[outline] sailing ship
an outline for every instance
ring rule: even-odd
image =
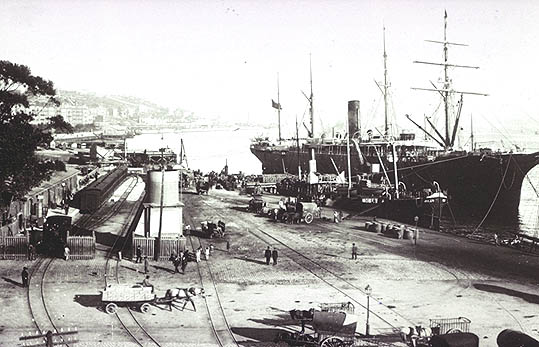
[[[428,41],[443,45],[444,59],[443,63],[434,63],[418,61],[416,63],[444,66],[444,78],[442,87],[413,89],[437,92],[442,96],[445,120],[445,137],[427,117],[432,132],[407,116],[431,141],[421,139],[413,133],[403,133],[393,137],[389,131],[387,109],[388,87],[385,42],[384,34],[384,83],[379,86],[383,94],[385,107],[385,131],[377,136],[370,130],[364,135],[358,125],[359,100],[348,102],[348,135],[344,138],[314,138],[314,118],[311,68],[311,93],[309,97],[310,128],[307,139],[286,141],[279,138],[279,143],[273,143],[267,139],[255,139],[249,149],[261,161],[263,174],[276,174],[281,173],[298,174],[309,171],[309,160],[316,159],[316,172],[323,174],[338,174],[345,170],[349,177],[366,178],[373,184],[389,184],[397,194],[401,190],[416,194],[441,190],[449,197],[454,215],[478,218],[496,215],[517,217],[522,183],[527,173],[539,163],[539,152],[531,153],[494,151],[487,148],[477,148],[473,141],[470,150],[456,150],[455,146],[464,95],[486,95],[481,93],[463,92],[452,89],[447,67],[464,68],[477,68],[469,66],[450,64],[447,58],[448,47],[452,45],[463,45],[447,41],[447,12],[444,17],[444,41]],[[450,98],[454,95],[461,95],[454,121],[451,125]],[[280,114],[280,102],[275,103]]]

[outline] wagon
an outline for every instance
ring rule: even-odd
[[[315,334],[306,334],[295,332],[294,333],[286,332],[280,333],[277,337],[277,342],[282,341],[292,346],[329,347],[344,347],[354,345],[357,325],[357,316],[346,312],[328,311],[314,311],[308,319],[301,319],[302,321],[306,320],[310,322]],[[292,315],[291,311],[292,318],[298,319],[296,314]]]
[[[261,212],[266,205],[266,204],[261,195],[253,195],[252,199],[249,201],[248,210],[248,211],[257,213],[261,213]]]
[[[201,229],[205,236],[209,238],[213,238],[216,237],[220,238],[224,237],[224,236],[226,225],[225,223],[219,220],[217,224],[211,221],[205,221],[201,222]]]
[[[469,326],[471,322],[468,318],[464,317],[459,317],[455,318],[450,318],[430,319],[430,327],[432,331],[433,335],[447,334],[454,333],[465,332],[469,332]]]
[[[307,224],[311,224],[315,217],[320,218],[321,214],[320,209],[316,203],[310,202],[299,202],[296,204],[287,204],[287,211],[277,208],[270,212],[270,217],[275,220],[278,220],[289,223],[297,223],[304,222]]]
[[[137,306],[144,314],[150,310],[150,304],[156,302],[156,295],[152,291],[152,287],[144,287],[140,284],[132,285],[109,284],[102,292],[102,302],[107,313],[112,314],[116,313],[118,305]]]

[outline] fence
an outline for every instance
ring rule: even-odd
[[[185,251],[185,242],[186,242],[184,237],[177,238],[171,239],[162,238],[160,246],[160,255],[159,260],[168,260],[172,253],[178,255],[180,251]],[[153,258],[155,254],[155,248],[158,242],[156,238],[150,237],[151,238],[137,237],[133,237],[133,248],[132,253],[134,257],[136,254],[136,250],[137,246],[141,246],[142,252],[143,255],[149,258]]]
[[[93,232],[92,236],[67,236],[67,244],[70,250],[70,258],[74,260],[84,260],[91,259],[95,258],[95,235]]]
[[[4,236],[0,238],[0,259],[4,260],[8,259],[17,260],[23,260],[27,259],[28,255],[28,243],[29,241],[27,236]]]

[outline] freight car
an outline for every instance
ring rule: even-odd
[[[109,197],[128,174],[126,166],[120,166],[106,174],[99,177],[93,182],[80,191],[76,193],[70,205],[79,209],[83,213],[91,213],[96,211]]]

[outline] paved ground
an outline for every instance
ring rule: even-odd
[[[211,190],[209,197],[184,193],[185,221],[195,227],[203,220],[224,220],[227,224],[227,240],[222,240],[202,240],[203,245],[214,244],[215,250],[208,261],[227,320],[239,344],[245,346],[271,346],[276,332],[298,328],[289,318],[288,311],[296,308],[307,309],[325,302],[353,302],[359,318],[358,330],[364,332],[367,299],[363,290],[368,284],[372,289],[370,325],[372,332],[388,335],[396,328],[414,324],[429,325],[429,319],[465,316],[472,320],[470,329],[481,337],[480,346],[495,346],[496,335],[505,328],[517,329],[539,339],[538,283],[539,257],[514,250],[446,234],[423,231],[416,247],[407,240],[397,240],[367,232],[362,227],[365,220],[355,217],[337,225],[327,220],[316,220],[310,225],[284,225],[243,211],[249,198],[231,192]],[[100,300],[100,291],[104,286],[104,254],[106,247],[100,246],[99,257],[91,261],[55,261],[46,279],[45,298],[58,327],[78,327],[80,346],[136,346],[115,317],[104,312]],[[196,313],[190,305],[183,310],[153,307],[150,313],[134,312],[135,318],[164,346],[216,346],[204,299],[195,298]],[[20,287],[20,270],[28,261],[1,261],[0,266],[3,280],[0,285],[0,346],[16,346],[21,334],[34,330],[26,301],[26,291]],[[158,295],[162,296],[167,288],[198,286],[201,281],[195,263],[189,263],[185,274],[175,274],[170,262],[151,263],[150,274]],[[142,266],[124,259],[119,266],[119,278],[122,283],[136,283],[143,279]],[[278,247],[280,254],[278,266],[264,265],[263,252],[267,245]],[[360,256],[355,262],[349,259],[351,242],[359,244]],[[124,222],[120,220],[109,220],[106,232],[114,233]],[[323,216],[331,217],[333,211],[326,209]],[[226,251],[226,241],[230,241],[231,249]]]

